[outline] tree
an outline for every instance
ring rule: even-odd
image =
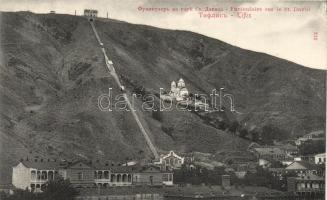
[[[299,149],[301,154],[304,155],[316,154],[325,152],[325,141],[316,141],[310,140],[300,145]]]
[[[42,199],[47,200],[72,200],[77,196],[78,192],[71,184],[69,180],[67,178],[66,180],[61,177],[57,177],[53,180],[48,182],[47,186],[43,193],[42,194]]]
[[[259,132],[255,131],[257,130],[252,130],[250,133],[252,141],[257,142],[259,141],[260,136]]]
[[[273,125],[269,124],[267,125],[265,125],[262,129],[262,135],[261,133],[262,138],[262,142],[265,144],[272,145],[274,140],[282,140],[288,138],[288,133],[285,131]]]
[[[246,138],[247,134],[248,136],[248,131],[246,129],[242,129],[241,131],[240,129],[240,137],[242,138]]]
[[[238,131],[240,127],[240,125],[237,121],[233,121],[229,128],[229,131],[234,134],[237,132],[235,131]]]

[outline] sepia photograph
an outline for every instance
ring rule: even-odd
[[[327,0],[0,0],[0,200],[243,200],[325,200],[326,144]]]

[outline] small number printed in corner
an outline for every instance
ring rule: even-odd
[[[316,40],[317,42],[318,38],[318,32],[313,32],[313,40]]]

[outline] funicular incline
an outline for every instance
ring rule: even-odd
[[[113,63],[109,58],[102,43],[95,26],[93,21],[89,21],[91,25],[93,31],[101,49],[103,53],[105,61],[105,63],[109,71],[110,75],[114,78],[116,83],[124,94],[123,95],[126,102],[139,128],[143,135],[148,146],[155,158],[155,160],[159,160],[159,155],[148,134],[146,129],[140,120],[139,116],[138,116],[136,111],[132,106],[124,87],[121,83],[119,79],[119,77],[114,67]]]

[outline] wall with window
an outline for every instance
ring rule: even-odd
[[[84,187],[93,186],[94,180],[94,170],[90,169],[67,169],[66,172],[66,178],[69,179],[72,184],[77,187]]]
[[[16,187],[22,189],[30,188],[31,175],[31,171],[30,168],[25,167],[22,163],[19,163],[17,166],[13,167],[12,180],[12,184]]]
[[[142,173],[135,173],[133,176],[133,184],[136,185],[163,185],[163,173],[144,173],[140,172]]]

